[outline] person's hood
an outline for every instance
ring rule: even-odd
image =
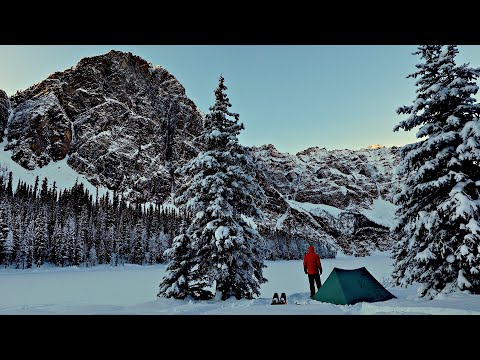
[[[309,249],[309,253],[314,253],[314,246],[309,246],[308,251]]]

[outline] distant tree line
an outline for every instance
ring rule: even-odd
[[[267,247],[267,260],[294,260],[303,259],[303,256],[308,252],[308,248],[310,245],[314,245],[315,251],[319,254],[321,258],[334,258],[336,253],[324,245],[311,240],[306,239],[295,234],[288,226],[283,229],[273,229],[263,226],[259,226],[258,232],[265,238]]]
[[[152,264],[164,262],[163,252],[169,248],[179,226],[179,215],[174,209],[151,205],[147,207],[127,203],[121,196],[107,194],[101,197],[92,195],[81,183],[75,184],[71,189],[57,190],[55,182],[50,188],[46,177],[40,185],[38,176],[33,186],[27,185],[24,181],[19,181],[15,192],[12,191],[12,174],[5,175],[3,170],[4,176],[0,176],[0,264],[17,268],[30,268],[49,263],[59,266],[94,266],[98,264],[122,265],[126,263],[141,264]]]

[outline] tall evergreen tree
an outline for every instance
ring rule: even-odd
[[[57,195],[56,181],[54,181],[52,186],[51,193],[51,197],[52,205],[55,205],[57,201],[58,193]]]
[[[41,266],[47,258],[48,251],[47,246],[49,242],[48,236],[47,219],[46,213],[43,211],[38,211],[35,221],[35,234],[34,247],[33,252],[34,262],[37,267]]]
[[[13,244],[13,261],[15,262],[17,270],[21,265],[23,269],[24,263],[24,255],[23,251],[24,249],[23,245],[21,241],[23,239],[22,222],[21,214],[17,214],[13,222],[12,227],[14,237]]]
[[[9,232],[9,228],[7,224],[5,212],[3,208],[0,208],[0,265],[4,260],[4,254],[6,245],[5,243]]]
[[[5,184],[6,179],[7,169],[3,167],[5,166],[0,165],[0,200],[4,198],[6,194],[6,182]]]
[[[45,177],[42,182],[42,184],[40,194],[40,198],[42,202],[43,203],[45,204],[47,202],[48,198],[48,181],[47,177]]]
[[[421,283],[420,295],[430,299],[440,292],[449,292],[457,289],[480,293],[480,202],[478,186],[480,179],[480,107],[473,97],[479,89],[474,80],[480,75],[480,69],[474,69],[465,64],[457,67],[455,57],[458,51],[456,46],[425,45],[419,47],[416,53],[424,61],[417,65],[418,71],[408,76],[416,79],[417,97],[411,106],[404,106],[397,109],[397,114],[409,114],[408,118],[399,123],[393,130],[403,129],[408,131],[418,127],[417,137],[420,141],[404,146],[401,150],[401,163],[397,172],[406,179],[401,191],[395,198],[399,220],[392,232],[397,240],[393,248],[394,268],[392,276],[396,284],[406,286],[414,282]]]
[[[98,261],[96,249],[94,244],[93,243],[89,251],[88,260],[88,265],[90,266],[94,266],[96,265]]]
[[[86,261],[88,245],[88,219],[86,206],[84,206],[80,215],[78,222],[76,242],[75,263],[76,265],[80,265]]]
[[[63,265],[71,265],[73,261],[75,255],[76,223],[74,215],[69,215],[65,224],[63,228],[62,247],[62,255]]]
[[[5,267],[11,264],[13,260],[14,249],[13,242],[13,231],[11,230],[10,229],[5,240],[3,252],[3,256],[4,256],[3,262],[5,265]]]
[[[32,192],[32,196],[33,200],[35,200],[37,196],[39,180],[38,174],[35,179],[34,187]]]
[[[82,265],[85,259],[85,253],[84,242],[77,236],[74,240],[73,247],[72,260],[72,264],[76,266]]]
[[[106,247],[107,247],[108,261],[112,266],[116,266],[118,264],[117,259],[117,254],[116,252],[118,248],[117,244],[117,240],[115,234],[115,229],[113,225],[108,229]],[[145,255],[143,252],[143,256]]]
[[[99,243],[99,248],[97,254],[97,258],[99,263],[102,264],[106,264],[107,262],[107,257],[106,252],[107,252],[105,244],[105,243],[102,238]]]
[[[51,238],[52,238],[50,256],[50,261],[56,265],[59,266],[64,264],[63,257],[63,248],[64,242],[63,233],[61,225],[58,220],[55,224]]]
[[[11,197],[12,195],[13,197],[12,180],[12,172],[9,172],[7,185],[6,190],[7,196]]]
[[[180,189],[177,201],[178,205],[194,215],[193,220],[185,233],[191,240],[188,264],[181,265],[191,269],[190,276],[192,288],[205,281],[209,286],[215,284],[216,298],[224,300],[232,296],[250,299],[259,294],[260,284],[266,281],[263,275],[265,252],[264,240],[256,230],[245,220],[245,216],[259,218],[263,215],[256,204],[264,199],[263,191],[256,181],[253,162],[244,147],[239,144],[237,136],[244,127],[239,121],[239,115],[228,110],[231,105],[225,91],[224,78],[220,77],[218,87],[215,91],[215,102],[206,118],[206,124],[200,139],[206,144],[206,150],[177,171],[191,180]],[[187,248],[188,237],[178,238],[179,251]],[[180,267],[174,263],[182,260],[173,258],[170,262],[171,272]],[[159,295],[167,296],[167,287],[163,287]],[[167,279],[173,274],[168,273]]]
[[[117,253],[118,264],[124,265],[128,258],[129,252],[129,236],[130,230],[128,225],[128,221],[126,221],[123,215],[120,216],[120,220],[119,224],[117,228],[117,242],[118,246]]]
[[[148,263],[152,265],[156,263],[159,256],[159,250],[158,237],[153,232],[149,240],[148,252],[148,254],[149,252]]]
[[[33,219],[29,221],[28,220],[28,224],[24,233],[22,241],[23,252],[25,255],[25,268],[31,268],[34,263],[34,257],[33,259],[35,248],[35,232],[34,221]]]
[[[132,247],[132,253],[131,257],[134,264],[139,264],[139,265],[143,264],[145,257],[145,228],[143,222],[139,221],[135,227],[133,242]]]

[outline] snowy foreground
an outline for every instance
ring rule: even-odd
[[[404,289],[386,285],[392,266],[388,253],[378,253],[367,258],[343,257],[322,260],[324,272],[321,277],[323,283],[334,266],[349,269],[366,266],[369,271],[398,298],[389,301],[373,303],[361,303],[350,306],[326,304],[309,299],[308,280],[304,274],[301,261],[284,261],[268,262],[265,274],[269,281],[262,286],[261,297],[255,300],[199,301],[184,301],[168,299],[157,299],[156,294],[160,280],[164,273],[164,265],[145,266],[129,265],[122,267],[99,266],[92,268],[64,268],[46,267],[26,270],[0,269],[0,314],[251,314],[294,314],[298,315],[327,314],[365,315],[372,314],[480,314],[480,297],[464,293],[450,294],[431,301],[416,298],[417,285]],[[274,292],[285,292],[289,303],[285,306],[271,306],[270,301]]]

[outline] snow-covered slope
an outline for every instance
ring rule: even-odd
[[[391,228],[394,224],[396,217],[395,212],[397,208],[395,205],[390,202],[380,198],[374,200],[372,205],[368,209],[364,209],[359,211],[364,215],[370,220],[378,224],[380,224],[386,227]]]
[[[68,157],[62,160],[51,162],[47,165],[43,167],[38,167],[32,170],[27,170],[11,159],[12,153],[10,150],[4,150],[5,142],[0,144],[0,166],[5,173],[12,172],[12,187],[15,192],[19,179],[30,185],[34,185],[37,176],[38,176],[40,185],[45,177],[48,179],[48,186],[50,189],[55,181],[56,190],[62,190],[71,188],[76,183],[82,183],[91,194],[95,196],[97,189],[100,197],[104,196],[108,191],[112,196],[113,192],[105,187],[92,185],[84,176],[78,173],[67,164]]]

